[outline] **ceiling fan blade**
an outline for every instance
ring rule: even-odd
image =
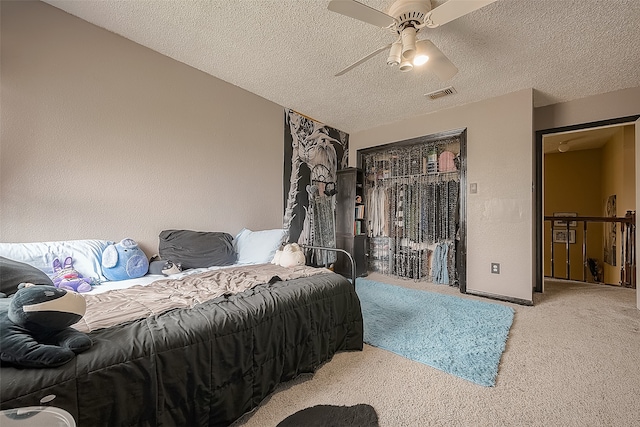
[[[335,73],[335,77],[341,76],[342,75],[370,59],[382,52],[388,49],[390,49],[391,45],[392,44],[389,44],[385,46],[380,48],[359,60],[336,74]]]
[[[456,66],[429,40],[422,40],[417,42],[423,45],[420,49],[424,49],[424,52],[430,57],[426,65],[440,80],[444,81],[448,80],[457,74],[458,70]]]
[[[433,9],[427,16],[425,20],[425,25],[430,28],[435,28],[465,15],[494,2],[498,0],[449,0],[441,5]]]
[[[349,17],[354,18],[379,27],[385,28],[395,24],[395,19],[392,17],[382,12],[354,0],[331,0],[328,6],[328,10],[342,14]]]

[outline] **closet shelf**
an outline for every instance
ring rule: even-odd
[[[459,178],[459,171],[455,170],[457,171],[437,172],[430,173],[424,174],[420,173],[416,174],[401,175],[397,175],[386,177],[376,177],[373,181],[387,181],[401,179],[425,178],[426,177],[450,177],[453,179]]]

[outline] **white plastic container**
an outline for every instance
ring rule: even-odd
[[[32,406],[28,407],[11,409],[0,411],[0,426],[5,427],[75,427],[76,423],[73,417],[66,411],[59,408],[47,406]]]

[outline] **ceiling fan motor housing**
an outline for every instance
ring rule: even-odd
[[[431,4],[429,0],[398,0],[389,9],[388,14],[397,20],[396,29],[399,35],[405,27],[409,26],[416,27],[420,26],[424,23],[426,15],[431,11]]]

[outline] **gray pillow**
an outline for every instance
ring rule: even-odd
[[[4,257],[0,257],[0,292],[10,296],[18,290],[19,283],[32,283],[38,285],[47,285],[54,286],[50,277],[42,271],[30,265],[13,260]]]
[[[222,232],[205,232],[186,230],[163,230],[159,236],[159,254],[161,259],[168,260],[182,265],[182,269],[199,268],[215,266],[222,266],[234,264],[236,260],[236,254],[233,245],[233,238],[230,234]]]

